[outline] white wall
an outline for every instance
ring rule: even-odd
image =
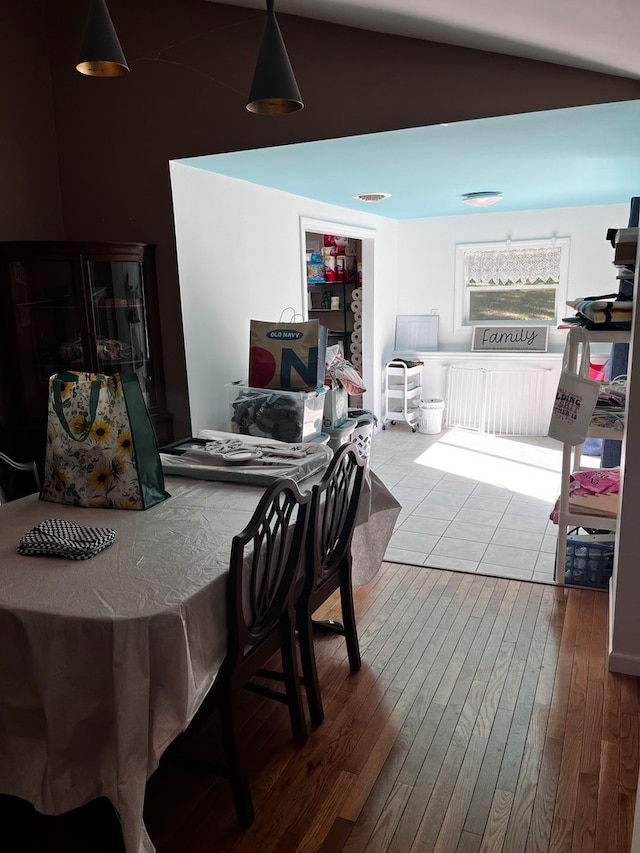
[[[518,212],[496,212],[482,211],[477,214],[403,221],[399,232],[398,279],[398,314],[428,314],[436,307],[440,316],[439,333],[439,348],[443,350],[470,350],[471,330],[456,333],[454,311],[455,251],[457,243],[466,243],[549,238],[553,236],[570,238],[569,278],[566,299],[616,292],[618,284],[612,262],[612,248],[606,240],[607,228],[626,227],[629,214],[628,204]],[[561,352],[564,346],[565,333],[551,330],[548,350]]]
[[[366,288],[363,300],[369,322],[364,341],[364,378],[369,390],[364,405],[379,412],[380,365],[391,357],[395,317],[396,287],[397,223],[378,216],[357,213],[172,162],[171,175],[192,432],[202,428],[229,429],[228,395],[225,384],[236,379],[247,381],[250,319],[278,320],[283,310],[291,306],[297,313],[302,312],[304,247],[301,243],[300,217],[371,229],[376,238],[363,245],[363,274]]]
[[[470,330],[456,330],[455,303],[455,244],[554,236],[571,238],[567,299],[616,291],[617,287],[610,246],[605,239],[608,227],[625,227],[628,216],[627,204],[508,213],[483,211],[477,214],[393,222],[375,215],[358,213],[172,162],[171,169],[192,429],[228,427],[227,381],[247,378],[249,319],[278,319],[286,307],[303,310],[304,274],[301,222],[307,222],[308,230],[319,230],[321,221],[369,230],[375,240],[362,240],[365,279],[363,377],[368,389],[363,406],[382,415],[382,366],[392,357],[396,314],[428,314],[436,308],[440,316],[439,354],[425,354],[423,397],[444,398],[449,353],[465,352],[470,359]],[[548,369],[547,397],[551,405],[566,333],[551,330],[548,353],[529,357],[530,366]],[[509,367],[506,356],[475,356],[474,363]]]
[[[481,212],[477,214],[412,220],[401,223],[398,247],[398,314],[429,314],[436,308],[439,315],[439,353],[423,353],[423,397],[446,398],[447,366],[461,362],[469,368],[504,369],[540,369],[546,371],[545,406],[550,412],[559,376],[566,332],[550,330],[548,353],[514,357],[503,354],[470,354],[471,329],[461,330],[456,316],[455,279],[456,244],[547,238],[553,236],[571,238],[566,299],[617,292],[616,270],[612,263],[612,249],[606,238],[607,229],[614,227],[625,227],[628,219],[628,205],[600,206],[517,212]],[[567,307],[565,316],[574,313]],[[453,352],[465,354],[453,356]]]

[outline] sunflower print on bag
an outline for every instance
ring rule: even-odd
[[[107,377],[97,374],[79,373],[77,382],[63,381],[52,377],[49,384],[49,417],[47,435],[45,477],[41,496],[46,500],[82,506],[127,509],[144,509],[139,481],[130,421],[119,374]],[[59,396],[70,435],[66,431],[54,407],[54,389]],[[96,409],[91,409],[90,392],[92,382],[100,383]]]
[[[92,440],[103,443],[108,441],[111,431],[110,425],[103,420],[95,420],[90,430],[90,436]]]

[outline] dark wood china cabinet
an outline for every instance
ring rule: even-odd
[[[36,459],[40,464],[44,454],[49,376],[65,370],[104,373],[133,373],[137,375],[160,445],[173,440],[172,417],[166,407],[155,271],[155,245],[139,243],[89,243],[53,242],[0,242],[0,296],[2,308],[0,351],[3,368],[0,372],[0,449],[22,460]]]

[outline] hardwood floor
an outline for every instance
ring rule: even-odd
[[[159,853],[270,853],[387,853],[540,853],[544,851],[582,853],[629,853],[638,769],[639,679],[606,671],[608,597],[606,593],[386,563],[372,584],[355,590],[363,669],[350,675],[342,638],[319,636],[317,646],[326,717],[303,748],[293,746],[286,708],[248,693],[244,711],[257,821],[244,832],[237,826],[226,781],[163,766],[148,782],[145,822]],[[5,798],[0,806],[3,837],[22,827],[22,846],[1,848],[12,853],[119,850],[106,816],[95,811],[75,821],[29,814]],[[196,748],[203,752],[212,739],[212,729],[199,733]],[[322,614],[338,618],[335,597]]]

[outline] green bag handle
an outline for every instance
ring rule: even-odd
[[[89,403],[89,425],[81,434],[75,435],[71,430],[68,424],[61,395],[61,383],[74,382],[78,383],[78,375],[73,373],[58,373],[52,383],[52,393],[54,409],[65,431],[73,440],[78,442],[83,441],[87,438],[94,423],[96,415],[99,396],[102,383],[102,379],[96,379],[91,382],[91,387]]]

